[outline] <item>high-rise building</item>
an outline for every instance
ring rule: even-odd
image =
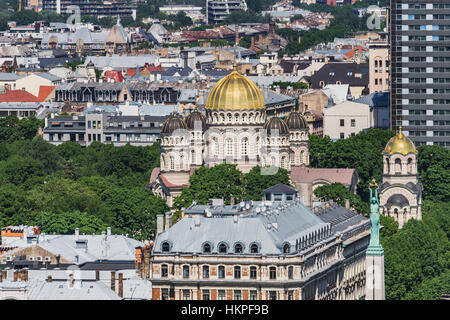
[[[247,5],[245,0],[206,0],[206,10],[207,24],[213,24],[222,23],[226,17],[234,11],[247,10]]]
[[[412,139],[417,147],[423,144],[450,147],[450,0],[391,0],[390,29],[391,57],[391,122],[393,130],[398,130],[399,126],[403,127],[404,134]]]

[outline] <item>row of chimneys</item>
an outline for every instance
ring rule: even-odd
[[[119,273],[118,276],[118,294],[122,299],[123,297],[123,273]],[[111,275],[111,290],[115,292],[116,292],[115,287],[115,282],[116,278],[115,276],[116,272],[112,270]],[[72,288],[74,285],[75,278],[74,280],[73,274],[69,274],[69,286]],[[100,281],[100,272],[101,271],[97,270],[96,271],[95,281]],[[53,281],[52,276],[48,276],[47,281],[47,282],[51,282]],[[28,279],[28,275],[26,273],[26,279]]]
[[[327,201],[329,202],[324,202],[320,207],[316,207],[312,208],[313,213],[317,213],[320,211],[326,210],[334,205],[334,201],[332,200]],[[345,207],[346,209],[350,209],[350,201],[349,199],[345,199]]]
[[[157,217],[157,234],[162,233],[160,232],[167,231],[172,225],[172,212],[166,212],[164,216],[163,214],[158,214]],[[165,215],[165,219],[164,218]],[[164,221],[165,220],[165,224]]]
[[[13,280],[14,282],[21,281],[28,281],[28,269],[24,269],[20,270],[14,270],[13,273]],[[0,276],[0,282],[7,279],[7,270],[2,270],[2,272]]]

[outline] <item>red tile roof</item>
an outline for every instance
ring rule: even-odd
[[[106,71],[105,74],[105,81],[109,82],[110,80],[114,80],[115,83],[122,82],[123,82],[124,78],[121,72],[116,70],[111,70],[113,71]]]
[[[134,77],[136,74],[137,70],[135,69],[127,69],[126,74],[126,75],[130,77]]]
[[[39,98],[26,91],[22,90],[10,90],[3,94],[0,94],[0,102],[39,102]]]
[[[53,91],[56,87],[57,86],[40,86],[38,97],[39,102],[44,102]]]

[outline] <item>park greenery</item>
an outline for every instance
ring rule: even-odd
[[[71,234],[78,227],[81,233],[99,233],[110,225],[114,233],[125,234],[140,240],[153,239],[156,227],[156,216],[169,210],[164,200],[152,194],[147,186],[152,169],[159,166],[159,144],[143,147],[125,146],[121,147],[95,142],[84,148],[75,143],[66,142],[57,146],[50,144],[37,135],[38,129],[43,127],[43,121],[32,117],[19,120],[15,116],[0,118],[0,226],[24,224],[40,226],[43,232],[52,233]],[[410,220],[399,230],[394,218],[381,216],[381,239],[385,252],[386,299],[437,299],[449,290],[449,203],[450,188],[449,184],[450,150],[437,146],[420,146],[418,167],[423,189],[423,221]],[[363,214],[367,214],[367,184],[372,177],[381,182],[382,168],[382,152],[388,140],[395,133],[387,130],[371,129],[351,137],[333,142],[327,137],[310,136],[311,167],[355,168],[361,180],[357,194],[350,193],[346,187],[338,183],[317,188],[314,193],[323,200],[333,200],[343,205],[346,199],[350,199],[350,205]],[[174,202],[176,221],[180,215],[180,209],[188,207],[195,200],[200,204],[205,204],[212,198],[223,198],[227,204],[244,200],[261,200],[263,190],[278,183],[290,184],[287,170],[279,169],[275,175],[261,175],[261,167],[255,167],[245,174],[238,170],[235,165],[225,163],[209,168],[201,167],[190,177],[190,184]]]

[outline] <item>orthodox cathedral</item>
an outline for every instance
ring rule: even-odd
[[[266,117],[264,98],[259,88],[249,79],[238,73],[235,64],[232,72],[216,83],[209,93],[206,101],[204,113],[196,109],[185,117],[174,113],[164,123],[161,132],[161,150],[160,167],[152,171],[151,188],[154,193],[166,199],[171,206],[173,198],[179,195],[183,189],[189,185],[189,178],[197,168],[203,166],[210,167],[224,162],[236,164],[239,170],[245,173],[255,166],[274,168],[279,167],[290,171],[293,166],[309,166],[309,143],[308,139],[309,129],[306,121],[302,114],[296,111],[291,112],[285,120],[275,115],[270,118]]]
[[[421,220],[422,218],[422,185],[418,180],[417,159],[418,153],[413,142],[406,136],[402,132],[401,126],[398,133],[389,140],[383,152],[383,180],[380,186],[380,214],[387,215],[393,217],[399,224],[399,228],[402,228],[405,223],[411,218]]]

